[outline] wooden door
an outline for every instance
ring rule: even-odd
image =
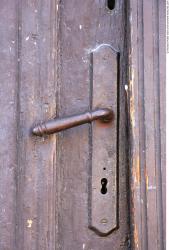
[[[104,0],[67,1],[53,0],[1,0],[0,5],[0,29],[1,33],[0,46],[1,63],[0,68],[1,89],[0,94],[1,115],[0,130],[0,141],[1,145],[0,160],[0,220],[1,224],[0,231],[0,250],[52,250],[56,249],[69,250],[107,250],[130,249],[129,225],[128,178],[126,127],[125,87],[127,80],[127,41],[126,36],[127,4],[125,0],[108,1]],[[117,212],[117,226],[107,235],[100,235],[89,227],[89,189],[88,182],[91,164],[90,159],[90,125],[86,124],[60,133],[42,137],[32,136],[32,129],[35,124],[56,117],[62,117],[82,112],[89,110],[91,94],[90,81],[90,52],[104,44],[110,46],[117,52],[119,60],[116,75],[118,82],[117,91],[112,98],[117,100],[117,141],[111,144],[116,143],[117,169]]]

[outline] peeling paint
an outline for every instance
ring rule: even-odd
[[[30,37],[28,36],[24,39],[27,41],[28,41]]]
[[[33,227],[32,226],[33,221],[30,219],[28,219],[27,222],[27,227],[29,228]]]
[[[156,190],[156,186],[148,186],[148,191],[155,190]]]
[[[130,99],[130,114],[131,124],[134,129],[135,126],[135,116],[134,101],[134,96],[133,94],[134,90],[133,92],[134,80],[134,70],[132,66],[129,67],[129,72],[130,78],[129,83]]]
[[[148,190],[149,182],[149,178],[147,174],[146,175],[146,190]]]
[[[135,224],[134,231],[134,241],[135,247],[139,248],[138,247],[138,231],[136,226]]]
[[[125,89],[127,92],[128,88],[128,85],[126,83],[125,85]]]
[[[140,185],[140,163],[139,156],[137,156],[136,160],[135,158],[134,167],[133,173],[134,179],[134,181],[136,185]]]

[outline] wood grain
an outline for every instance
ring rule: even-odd
[[[1,145],[0,154],[0,220],[1,227],[0,228],[0,249],[12,249],[15,244],[15,224],[16,202],[15,203],[16,195],[16,180],[17,158],[17,121],[18,117],[17,112],[17,101],[18,85],[17,78],[18,80],[17,71],[17,11],[16,1],[8,1],[0,1],[0,29],[1,33],[0,46],[0,55],[1,59],[0,66],[0,80],[1,84],[0,93],[1,120],[0,125],[0,143]]]
[[[18,227],[16,231],[16,249],[55,249],[55,202],[56,184],[55,179],[56,171],[56,167],[55,163],[56,159],[56,141],[55,136],[47,138],[37,139],[31,135],[31,129],[33,124],[56,114],[56,83],[55,78],[56,38],[55,28],[56,22],[56,10],[55,1],[19,1],[19,31],[18,35],[19,43],[18,49],[19,57],[19,96],[18,117],[19,121],[18,132],[19,133],[18,158],[17,191],[17,219]]]
[[[165,12],[164,1],[143,1],[130,1],[131,10],[130,14],[131,44],[129,57],[130,65],[130,73],[129,92],[131,136],[130,138],[131,152],[131,199],[132,203],[131,210],[131,218],[133,229],[133,249],[165,249],[165,224],[163,219],[165,208],[165,193],[164,189],[165,183],[165,140],[164,136],[165,132],[165,96],[164,92],[165,86],[164,76],[165,68],[164,64],[165,52],[165,33],[162,26],[165,17],[161,15]]]
[[[126,9],[125,0],[116,0],[116,6],[112,13],[107,9],[104,0],[87,1],[31,0],[8,0],[0,2],[0,29],[2,37],[0,44],[1,48],[0,53],[1,57],[0,72],[1,85],[0,96],[1,113],[0,132],[1,151],[0,156],[0,200],[1,204],[0,213],[0,249],[7,250],[57,250],[61,249],[68,250],[91,249],[95,250],[124,249],[129,249],[129,232],[127,180],[128,176],[126,152],[126,127],[125,92],[124,85],[127,80],[126,75],[126,46],[125,41]],[[120,64],[118,93],[119,105],[120,103],[118,122],[119,129],[117,135],[119,139],[118,148],[118,195],[119,205],[118,210],[119,228],[106,237],[99,236],[88,227],[88,180],[90,163],[89,126],[85,125],[59,134],[41,138],[34,137],[31,132],[32,127],[38,123],[56,116],[62,116],[85,111],[90,107],[90,51],[103,42],[110,45],[120,52]]]
[[[59,38],[60,44],[60,60],[57,65],[60,65],[59,78],[60,86],[59,97],[60,95],[59,107],[59,115],[62,116],[84,111],[90,108],[90,76],[89,67],[91,50],[100,44],[105,43],[112,45],[115,49],[120,51],[121,57],[119,96],[120,101],[119,144],[119,219],[119,229],[115,231],[107,237],[100,237],[88,228],[88,176],[90,164],[89,129],[88,125],[66,131],[60,135],[58,147],[58,156],[60,160],[57,164],[57,170],[59,182],[59,244],[62,249],[122,249],[127,249],[128,245],[128,213],[126,185],[126,175],[127,171],[125,153],[125,105],[124,84],[126,80],[125,71],[124,43],[125,7],[123,1],[116,1],[116,8],[111,15],[105,7],[105,1],[74,1],[62,1],[60,8],[60,34]]]

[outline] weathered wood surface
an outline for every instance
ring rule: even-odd
[[[16,51],[17,46],[15,42],[17,31],[17,23],[16,2],[12,1],[4,1],[0,3],[0,29],[1,33],[0,46],[0,55],[1,59],[0,66],[0,105],[1,109],[0,136],[0,142],[1,146],[0,153],[0,222],[1,226],[0,233],[0,249],[11,249],[15,244],[15,218],[16,204],[15,200],[16,196],[16,178],[15,180],[17,165],[17,149],[16,145],[17,137],[17,90],[18,85],[17,76],[17,56]]]
[[[1,48],[0,52],[1,56],[0,73],[1,84],[0,97],[1,111],[0,134],[1,147],[0,156],[0,200],[1,204],[0,213],[0,249],[7,250],[24,250],[63,249],[68,250],[91,249],[95,250],[110,249],[128,249],[129,239],[127,191],[127,172],[125,147],[126,143],[126,129],[124,85],[126,81],[125,23],[126,25],[125,1],[121,0],[116,1],[116,7],[111,15],[105,7],[105,1],[74,1],[62,1],[52,0],[46,1],[24,0],[8,0],[0,2],[0,25],[1,37],[0,44]],[[36,138],[31,135],[31,129],[33,125],[57,115],[62,116],[87,110],[90,106],[89,57],[90,51],[101,43],[109,43],[120,52],[119,98],[120,102],[119,115],[119,176],[119,207],[118,211],[119,219],[119,228],[107,237],[100,237],[88,228],[88,183],[89,159],[89,126],[87,125],[44,138]]]
[[[120,119],[119,172],[119,229],[115,231],[107,237],[100,237],[88,228],[88,175],[90,163],[89,162],[89,126],[87,125],[69,130],[61,134],[58,139],[57,152],[59,159],[57,163],[57,170],[59,185],[59,201],[57,210],[59,211],[59,244],[64,249],[92,249],[96,250],[109,249],[127,249],[128,240],[127,211],[126,174],[127,170],[125,158],[125,142],[124,87],[122,84],[126,81],[123,69],[125,64],[124,49],[124,39],[125,11],[124,1],[116,1],[116,9],[112,15],[108,13],[105,7],[105,1],[74,1],[62,1],[60,8],[60,30],[59,34],[60,50],[60,60],[57,65],[61,65],[59,71],[59,83],[60,87],[59,94],[59,115],[66,115],[82,111],[89,109],[90,105],[90,101],[89,62],[90,58],[89,54],[91,50],[101,43],[107,43],[112,45],[116,50],[120,50],[121,56],[120,95],[121,108]]]
[[[133,236],[133,240],[132,245],[133,249],[148,250],[146,249],[160,250],[165,249],[165,1],[152,0],[148,1],[144,0],[140,1],[130,0],[130,24],[131,44],[129,56],[130,66],[129,98],[131,134],[130,142],[131,148],[131,216]]]
[[[55,26],[56,14],[56,5],[55,1],[15,1],[1,1],[0,4],[1,33],[3,37],[1,40],[1,69],[0,73],[1,81],[1,120],[0,124],[1,128],[0,136],[1,140],[1,155],[0,160],[1,164],[0,183],[1,210],[0,249],[6,250],[41,249],[54,249],[56,243],[55,238],[56,225],[55,220],[56,181],[55,183],[56,169],[55,159],[56,149],[56,143],[55,136],[46,139],[32,138],[30,130],[33,124],[55,114],[56,108],[55,54],[56,42]]]

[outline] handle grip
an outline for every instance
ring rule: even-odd
[[[38,125],[33,128],[33,134],[38,136],[42,136],[46,134],[51,134],[59,132],[73,127],[81,125],[87,123],[89,123],[95,120],[99,120],[103,122],[108,122],[112,120],[113,116],[113,111],[107,108],[102,108],[104,109],[99,109],[94,111],[90,111],[76,115],[63,118],[54,119]]]

